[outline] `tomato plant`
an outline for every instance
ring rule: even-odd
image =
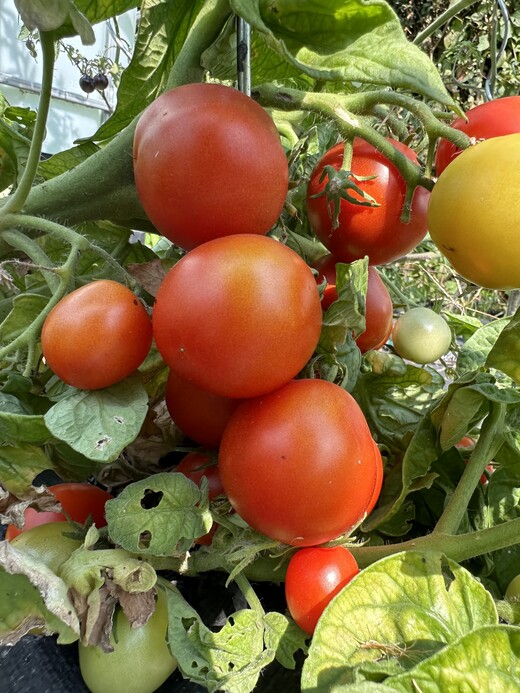
[[[225,397],[252,397],[275,389],[293,378],[304,366],[316,347],[321,329],[321,310],[318,290],[310,269],[294,251],[273,239],[249,234],[243,234],[216,239],[199,246],[182,258],[169,272],[159,288],[153,312],[153,327],[156,344],[169,368],[204,389]]]
[[[361,519],[372,498],[376,482],[377,468],[371,435],[361,410],[351,395],[335,384],[323,380],[302,379],[296,380],[265,396],[241,403],[232,415],[224,432],[219,453],[219,467],[224,490],[236,512],[255,529],[278,541],[298,546],[307,546],[324,543],[352,529]]]
[[[52,521],[42,524],[33,526],[19,535],[12,538],[11,543],[15,548],[41,561],[57,574],[61,566],[82,543],[81,539],[75,539],[66,535],[75,533],[73,526],[66,522],[61,521],[57,522]]]
[[[158,588],[154,612],[146,624],[132,629],[122,609],[116,610],[111,638],[112,652],[105,652],[99,647],[79,644],[79,662],[82,676],[86,685],[92,693],[104,693],[109,690],[119,693],[152,693],[177,669],[177,660],[170,652],[166,639],[166,633],[168,625],[168,616],[166,599],[163,590]]]
[[[368,256],[371,265],[385,264],[403,256],[417,246],[426,234],[427,228],[426,214],[430,192],[423,188],[417,188],[414,195],[410,220],[406,223],[401,220],[406,194],[406,183],[394,165],[375,148],[363,140],[358,139],[354,141],[351,169],[354,175],[368,180],[359,180],[358,186],[375,200],[378,206],[362,206],[341,198],[337,228],[334,227],[330,203],[324,193],[326,182],[323,173],[327,165],[339,170],[343,164],[344,144],[339,144],[328,150],[315,166],[308,184],[306,202],[309,223],[317,236],[335,257],[337,261],[348,262]],[[405,145],[393,140],[392,145],[412,161],[418,161],[415,153]]]
[[[452,127],[465,133],[476,140],[482,140],[520,132],[520,96],[507,96],[482,103],[468,110],[463,117],[459,117],[452,122]],[[445,139],[440,139],[437,149],[435,160],[435,167],[437,175],[441,174],[448,165],[459,155],[462,150],[457,148],[455,144]]]
[[[397,318],[393,326],[392,337],[394,348],[399,355],[416,363],[425,364],[433,362],[445,354],[449,349],[452,338],[451,330],[445,320],[431,309],[420,307],[409,310]]]
[[[313,633],[317,623],[326,606],[332,599],[359,571],[358,566],[355,559],[348,549],[341,546],[334,547],[315,547],[299,549],[291,558],[287,567],[285,586],[285,592],[287,604],[290,614],[299,626],[309,634]]]
[[[130,289],[112,280],[98,280],[81,287],[67,295],[51,310],[44,323],[41,336],[43,354],[49,366],[59,378],[68,384],[81,389],[98,389],[113,385],[131,374],[139,367],[149,352],[152,342],[151,322],[146,309]]]
[[[385,344],[391,332],[393,324],[393,305],[390,295],[379,274],[375,267],[369,265],[365,310],[366,330],[356,338],[356,342],[362,353],[379,348]],[[339,297],[335,286],[336,278],[335,270],[336,260],[331,253],[318,259],[313,266],[320,273],[317,280],[320,284],[324,276],[328,283],[322,295],[322,307],[324,311]]]
[[[208,391],[199,387],[192,382],[182,377],[170,369],[166,386],[166,404],[172,419],[184,434],[196,442],[208,448],[218,448],[224,428],[230,416],[240,401],[234,398],[226,397]]]
[[[520,163],[520,134],[512,134],[483,141],[463,152],[443,172],[433,189],[428,211],[429,234],[439,250],[461,276],[477,285],[496,289],[520,287],[520,252],[516,239],[516,232],[520,218],[520,201],[509,193],[510,182]]]
[[[23,530],[18,529],[15,525],[8,525],[6,532],[6,539],[10,540],[22,533],[36,526],[52,522],[65,522],[67,518],[74,522],[82,524],[90,517],[97,527],[102,527],[106,525],[105,512],[105,502],[113,497],[110,493],[94,485],[80,482],[64,482],[49,487],[49,491],[62,506],[64,512],[39,511],[29,506],[24,513],[25,525]]]
[[[276,221],[284,205],[288,183],[288,165],[275,125],[266,111],[239,91],[223,84],[186,84],[161,95],[142,114],[136,128],[134,142],[134,167],[137,192],[147,214],[158,230],[177,245],[189,249],[214,238],[239,233],[266,234]]]

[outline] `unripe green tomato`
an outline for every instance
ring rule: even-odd
[[[513,598],[520,599],[520,574],[518,574],[509,584],[504,595],[508,598]]]
[[[79,539],[68,538],[64,533],[72,533],[75,529],[67,522],[51,522],[35,526],[23,532],[11,540],[11,545],[21,551],[41,560],[54,572],[58,574],[60,567],[83,542]]]
[[[401,357],[420,364],[427,364],[435,361],[446,353],[449,349],[452,337],[450,328],[444,319],[432,310],[424,307],[417,307],[409,310],[398,318],[393,326],[392,337],[395,350]]]
[[[167,603],[163,590],[158,589],[156,608],[148,622],[143,626],[136,628],[131,627],[121,608],[116,611],[111,639],[115,651],[108,653],[103,652],[100,647],[79,645],[79,663],[82,676],[86,685],[92,693],[153,693],[177,669],[177,660],[171,655],[166,640],[168,622]]]

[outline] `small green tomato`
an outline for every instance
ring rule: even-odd
[[[520,599],[520,574],[512,579],[507,588],[505,594],[506,598],[513,599],[511,598]]]
[[[424,307],[417,307],[409,310],[398,318],[394,325],[392,333],[393,344],[396,352],[403,358],[419,364],[427,364],[435,361],[446,353],[449,349],[452,337],[450,328],[444,319],[432,310]]]

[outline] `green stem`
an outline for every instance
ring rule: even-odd
[[[107,251],[91,242],[86,238],[82,236],[72,229],[44,218],[22,214],[11,214],[0,217],[0,234],[7,229],[16,228],[28,228],[55,236],[70,244],[78,247],[80,251],[92,251],[105,260],[119,277],[123,281],[132,287],[135,287],[136,283],[133,277],[127,273],[115,259]]]
[[[35,269],[41,269],[44,277],[51,291],[58,289],[59,279],[54,272],[46,271],[45,268],[53,267],[50,259],[40,246],[33,240],[17,230],[11,229],[3,232],[2,237],[11,247],[23,253],[29,257],[36,266]]]
[[[32,353],[31,346],[39,337],[45,319],[51,310],[67,292],[70,281],[73,275],[73,271],[78,261],[81,248],[81,237],[78,237],[77,241],[73,243],[68,257],[65,263],[59,268],[60,272],[59,277],[59,285],[47,304],[35,320],[19,335],[10,343],[0,349],[0,361],[15,350],[29,347],[29,355]]]
[[[418,304],[412,301],[398,288],[396,284],[389,279],[381,268],[379,268],[379,272],[384,283],[396,297],[400,300],[402,304],[408,308],[418,307]]]
[[[261,617],[265,616],[265,612],[259,599],[244,573],[241,573],[234,577],[234,580],[245,598],[250,608],[254,611]]]
[[[166,84],[166,91],[182,84],[201,81],[204,71],[200,64],[200,56],[204,50],[210,46],[218,36],[224,24],[232,13],[228,0],[207,0],[200,11],[194,22],[169,74]]]
[[[37,115],[33,135],[25,168],[18,186],[12,196],[8,198],[2,211],[6,214],[20,211],[29,195],[39,164],[42,147],[46,132],[46,125],[50,106],[55,54],[53,34],[48,32],[40,32],[40,39],[43,60],[41,89]]]
[[[449,7],[431,23],[428,27],[418,34],[413,41],[414,44],[419,45],[421,44],[433,34],[442,26],[449,21],[460,12],[469,7],[477,2],[477,0],[460,0]]]
[[[501,403],[491,402],[489,414],[483,422],[478,440],[456,488],[449,500],[432,534],[456,534],[474,492],[487,465],[490,461],[497,448],[497,441],[500,441],[505,411],[505,405]]]
[[[441,552],[456,562],[462,562],[497,550],[514,546],[520,543],[520,517],[489,528],[469,533],[456,535],[437,532],[418,538],[395,544],[387,544],[382,546],[364,547],[349,547],[361,569],[387,556],[406,550],[421,551],[432,551]]]

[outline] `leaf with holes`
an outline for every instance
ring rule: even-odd
[[[137,438],[148,410],[148,396],[138,376],[128,378],[106,389],[90,391],[70,389],[70,394],[59,401],[45,414],[44,420],[47,427],[54,437],[66,443],[75,450],[89,459],[101,462],[110,462],[116,459],[124,448]]]
[[[304,666],[302,678],[302,690],[328,690],[335,682],[352,683],[370,678],[396,675],[406,671],[466,634],[484,626],[498,624],[498,618],[494,602],[490,594],[468,571],[439,553],[422,553],[407,551],[380,560],[359,573],[329,604],[318,623]]]
[[[258,681],[261,670],[275,658],[275,650],[264,647],[264,626],[261,615],[250,609],[243,609],[230,615],[221,629],[215,632],[206,627],[195,610],[189,605],[175,587],[169,584],[167,590],[169,623],[168,630],[168,639],[171,650],[175,653],[181,671],[190,681],[201,684],[211,692],[223,690],[235,693],[248,693],[254,689]]]
[[[107,502],[105,508],[109,534],[113,542],[136,554],[163,556],[180,555],[191,547],[194,539],[207,533],[212,525],[212,518],[208,505],[207,482],[203,479],[200,488],[181,473],[160,473],[126,487],[118,497]]]

